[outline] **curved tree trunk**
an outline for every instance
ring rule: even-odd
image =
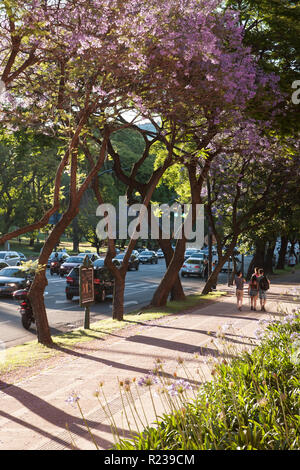
[[[58,243],[61,236],[72,220],[78,212],[78,208],[76,207],[68,210],[54,228],[45,243],[40,254],[38,262],[39,268],[36,273],[35,277],[30,289],[28,296],[32,306],[34,316],[36,321],[38,342],[50,347],[53,343],[50,332],[46,311],[44,300],[44,292],[48,282],[46,276],[46,265],[54,246]]]
[[[202,295],[207,295],[210,291],[211,293],[212,288],[217,285],[218,279],[218,277],[225,262],[228,261],[229,257],[233,255],[233,252],[236,245],[237,240],[237,236],[234,236],[225,254],[226,255],[221,256],[222,250],[221,244],[219,244],[218,249],[218,263],[214,270],[211,274],[206,283],[202,291]]]
[[[201,293],[202,295],[206,295],[210,292],[211,292],[213,287],[217,285],[218,279],[218,277],[221,271],[222,267],[226,261],[225,259],[224,261],[217,265],[209,277]]]
[[[125,276],[116,276],[115,279],[114,289],[113,296],[113,319],[120,321],[124,320],[123,319],[124,311],[124,300],[125,280]]]
[[[151,301],[151,305],[157,307],[161,306],[165,306],[167,302],[169,294],[175,282],[178,277],[178,273],[184,261],[185,246],[186,242],[185,238],[177,240],[175,252],[173,257],[164,276],[155,292]]]
[[[173,285],[171,289],[171,300],[175,300],[180,301],[185,300],[186,296],[185,295],[179,275],[177,274]],[[165,257],[166,266],[168,269],[168,267],[172,260],[174,253],[170,240],[166,239],[161,239],[161,237],[158,241],[159,245],[163,252]]]

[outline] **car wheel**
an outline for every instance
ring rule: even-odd
[[[103,289],[99,297],[100,297],[100,301],[103,302],[106,300],[106,293],[105,289]]]
[[[155,264],[158,264],[158,260],[156,260]]]
[[[185,273],[181,273],[181,277],[185,278],[183,277],[185,277]]]
[[[72,294],[67,293],[66,296],[67,300],[72,300],[73,296]]]
[[[53,272],[54,271],[50,270],[50,275],[53,276]]]
[[[137,272],[139,268],[139,264],[137,264],[135,269],[136,269]]]
[[[21,322],[22,320],[22,325],[26,330],[30,330],[29,329],[31,325],[31,319],[26,315],[22,315]]]

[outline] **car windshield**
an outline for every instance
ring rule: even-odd
[[[0,259],[4,259],[5,257],[5,253],[0,253]]]
[[[199,262],[199,260],[197,259],[189,259],[185,262],[188,264],[198,264]]]
[[[118,255],[114,258],[122,260],[124,258],[125,254],[120,254]]]
[[[81,263],[83,262],[83,258],[81,257],[70,257],[65,261],[68,263]]]
[[[26,276],[26,272],[16,268],[3,268],[0,272],[0,276],[11,277],[21,278],[25,278]]]
[[[94,262],[94,267],[100,267],[104,266],[104,259],[98,259],[98,260]]]
[[[203,259],[204,257],[204,255],[199,253],[193,254],[193,257],[196,258]]]
[[[50,255],[50,259],[52,259],[56,257],[58,257],[62,254],[57,253],[53,253]]]
[[[146,256],[152,256],[152,253],[148,251],[144,251],[139,255]]]

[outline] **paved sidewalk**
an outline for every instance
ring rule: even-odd
[[[225,334],[227,347],[226,354],[235,355],[241,350],[254,344],[258,321],[278,314],[278,310],[290,311],[298,306],[299,299],[293,290],[300,287],[300,271],[272,283],[266,313],[250,311],[248,298],[244,299],[244,306],[241,312],[236,309],[236,301],[233,287],[231,294],[204,308],[199,308],[187,313],[166,317],[157,321],[153,324],[141,323],[115,333],[107,339],[84,343],[76,350],[59,359],[55,365],[44,370],[32,377],[8,386],[0,391],[0,449],[24,450],[41,449],[71,449],[71,435],[79,449],[95,449],[77,407],[65,401],[74,391],[80,395],[80,405],[100,449],[109,449],[114,443],[109,423],[102,408],[94,395],[100,382],[104,383],[103,387],[120,434],[127,435],[128,427],[122,411],[118,380],[129,378],[139,378],[149,373],[153,368],[155,357],[164,361],[164,370],[172,376],[175,370],[178,378],[186,378],[183,369],[178,363],[178,357],[182,358],[193,377],[197,377],[197,372],[200,367],[207,380],[210,376],[206,359],[220,355],[221,341],[218,337],[220,333]],[[154,421],[154,414],[146,387],[141,389],[143,403],[150,422]],[[135,404],[139,407],[139,399]],[[68,425],[70,432],[65,429]]]

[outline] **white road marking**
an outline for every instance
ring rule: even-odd
[[[126,301],[128,302],[124,302],[124,307],[128,306],[129,305],[135,305],[139,303],[138,301]],[[112,303],[110,306],[111,310],[113,308]]]

